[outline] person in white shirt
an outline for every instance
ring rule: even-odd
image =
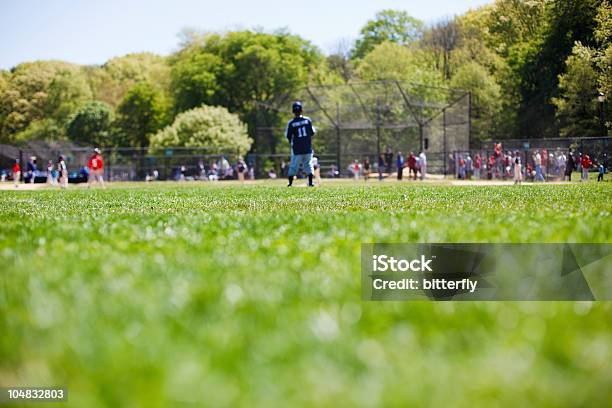
[[[427,172],[427,160],[424,151],[421,151],[419,155],[420,172],[420,176],[421,180],[424,180],[426,176]]]
[[[557,159],[559,170],[559,175],[562,176],[565,174],[567,159],[564,153],[562,152],[561,152]]]
[[[513,171],[514,175],[513,180],[514,178],[514,184],[518,184],[520,185],[522,181],[522,168],[520,158],[517,154],[514,159],[514,167]]]
[[[542,159],[539,150],[535,153],[534,160],[536,174],[535,177],[535,181],[545,181],[542,172]]]

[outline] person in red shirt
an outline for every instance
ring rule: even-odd
[[[480,169],[481,171],[482,162],[481,158],[479,154],[476,154],[474,160],[474,176],[476,179],[480,179],[481,178]]]
[[[417,180],[417,174],[416,157],[413,152],[410,152],[409,156],[408,157],[407,162],[409,170],[409,179],[412,174],[413,174],[413,180]]]
[[[592,162],[588,154],[584,154],[581,161],[582,171],[582,177],[581,181],[588,181],[589,176],[588,173],[590,168],[592,164]]]
[[[95,148],[93,154],[90,158],[88,164],[89,171],[88,184],[88,188],[91,187],[92,183],[98,181],[104,189],[105,186],[103,176],[103,169],[104,165],[102,156],[99,148]]]
[[[488,161],[487,172],[487,177],[489,180],[493,178],[494,174],[495,173],[493,173],[496,161],[496,160],[493,154],[489,157]]]
[[[18,188],[19,186],[21,175],[21,170],[19,162],[19,159],[15,159],[15,162],[13,166],[13,178],[15,187]]]

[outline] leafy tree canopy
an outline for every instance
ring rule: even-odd
[[[116,129],[116,143],[129,146],[144,147],[148,146],[150,137],[166,124],[168,115],[168,105],[160,91],[148,82],[141,82],[134,85],[127,93],[117,108],[117,119],[115,123]]]
[[[359,64],[357,70],[357,74],[362,80],[369,81],[392,79],[428,85],[439,85],[443,82],[442,77],[440,72],[435,70],[431,61],[427,54],[420,50],[415,48],[411,48],[387,41],[376,46]]]
[[[407,45],[420,39],[423,33],[423,22],[411,16],[406,11],[386,9],[378,12],[373,20],[368,21],[361,31],[352,54],[354,58],[363,58],[378,45],[386,41],[402,45]]]
[[[472,106],[472,135],[475,140],[483,140],[489,137],[497,135],[497,125],[498,115],[501,109],[501,89],[492,76],[488,72],[486,68],[475,62],[471,62],[461,66],[451,80],[451,86],[455,88],[467,90],[471,92]]]
[[[246,126],[237,115],[229,112],[227,108],[203,105],[202,106],[186,111],[178,115],[172,125],[163,129],[153,136],[151,140],[151,147],[156,148],[180,146],[185,147],[217,147],[227,149],[236,150],[242,154],[246,153],[251,148],[252,140],[248,136]]]
[[[72,141],[89,145],[100,146],[108,145],[110,136],[113,117],[112,108],[104,102],[96,101],[91,101],[83,106],[83,107],[73,114],[67,126],[67,135]]]

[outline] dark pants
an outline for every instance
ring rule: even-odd
[[[416,180],[417,178],[417,171],[416,167],[411,167],[409,170],[409,179],[413,173],[413,179]]]
[[[404,167],[398,167],[397,172],[397,178],[398,180],[402,180],[403,168]]]
[[[603,177],[604,175],[600,173],[598,175],[597,182],[602,181],[603,181]]]

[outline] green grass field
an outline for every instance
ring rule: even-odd
[[[286,189],[279,184],[258,186],[174,184],[117,186],[104,190],[0,191],[0,385],[67,385],[70,407],[262,406],[425,406],[446,404],[450,406],[603,406],[612,404],[612,304],[608,302],[363,302],[360,298],[360,243],[370,242],[612,242],[612,186],[608,183],[509,186],[347,185]]]

